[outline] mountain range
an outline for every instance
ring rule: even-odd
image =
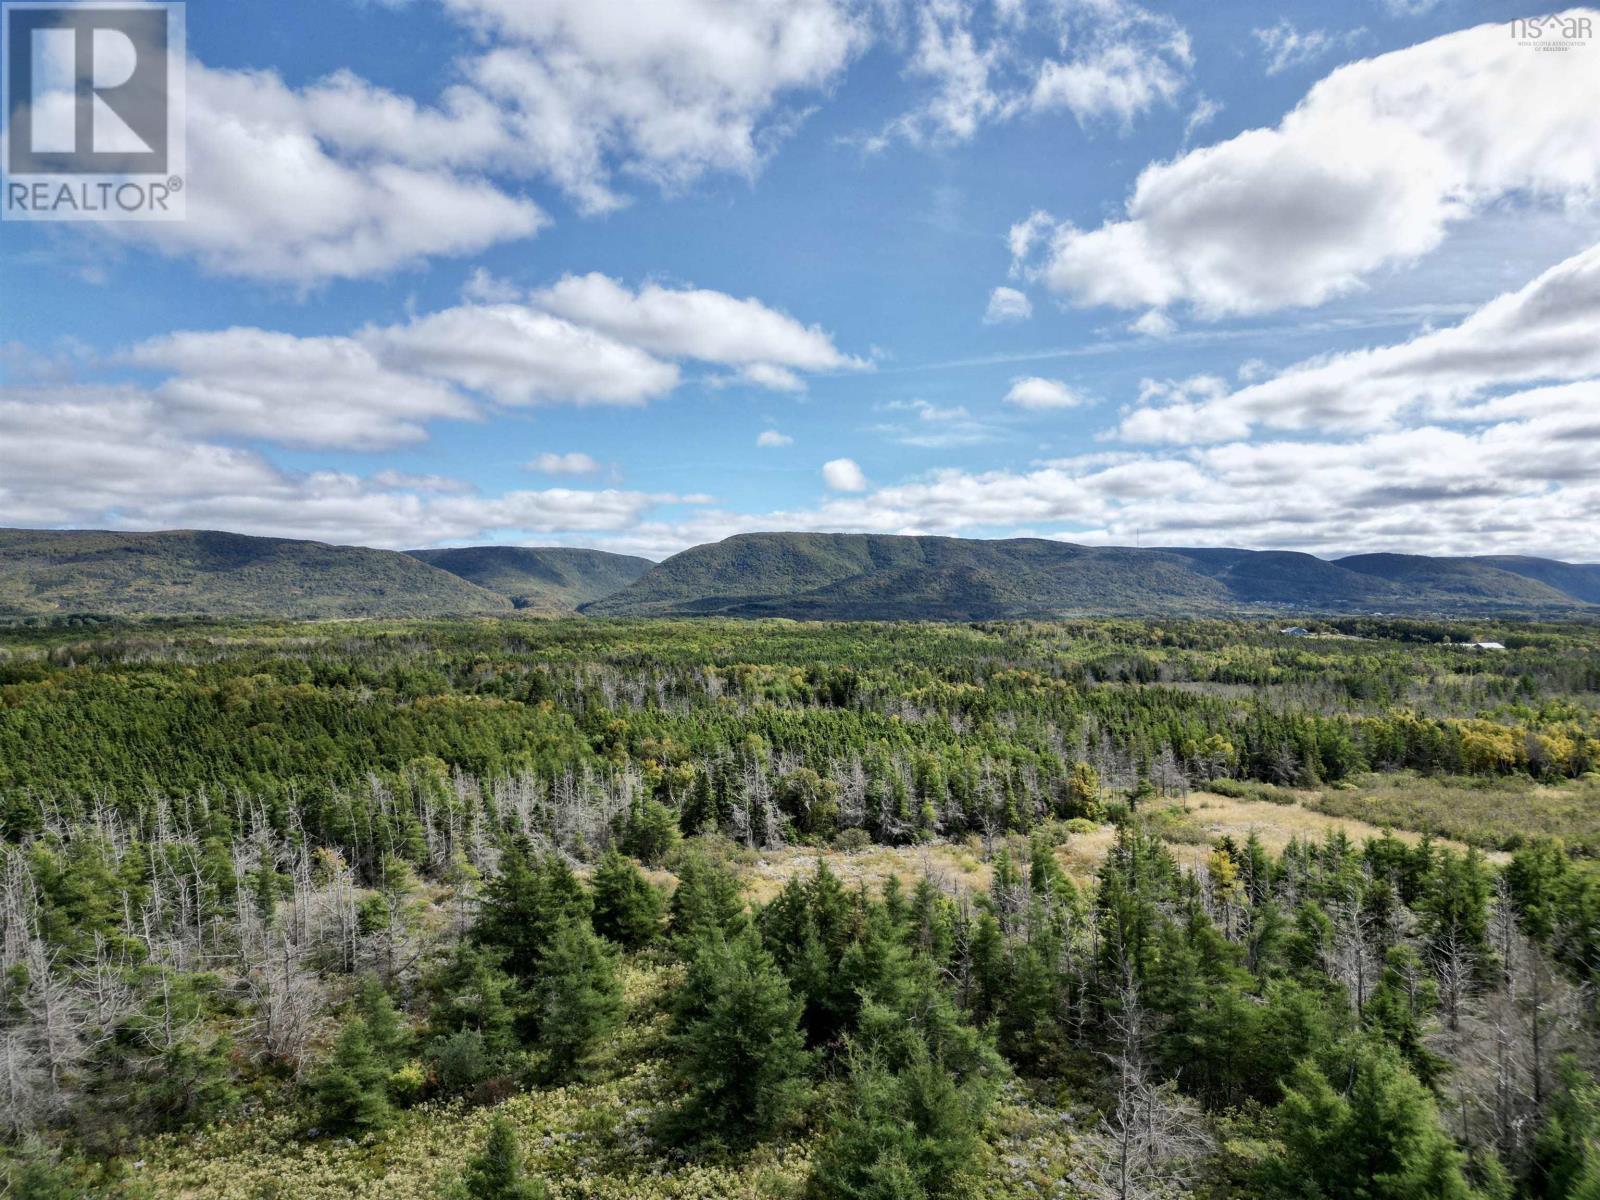
[[[401,552],[209,531],[158,532],[0,530],[0,618],[71,615],[248,615],[320,618],[579,612],[596,617],[724,616],[841,619],[983,620],[1071,615],[1169,615],[1241,612],[1600,615],[1600,566],[1521,556],[1436,557],[1395,554],[1364,554],[1329,560],[1297,552],[1234,549],[1091,547],[1044,539],[989,540],[863,534],[755,533],[695,547],[660,562],[593,549],[492,546]]]

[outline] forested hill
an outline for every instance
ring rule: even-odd
[[[983,620],[1074,615],[1220,614],[1254,608],[1313,613],[1362,612],[1458,615],[1481,613],[1600,614],[1600,566],[1514,556],[1455,558],[1370,553],[1331,561],[1300,553],[1232,549],[1091,547],[1044,539],[978,540],[937,537],[803,533],[746,534],[691,549],[661,562],[587,549],[495,546],[401,552],[209,531],[144,532],[0,530],[0,618],[69,616],[261,615],[295,618],[463,615],[524,610],[609,616],[731,615],[831,619]]]
[[[1449,558],[1378,554],[1329,561],[1306,554],[1228,549],[1089,547],[1042,539],[985,540],[852,534],[764,533],[741,535],[691,549],[668,559],[624,589],[581,608],[590,615],[645,616],[712,614],[830,619],[994,619],[1073,614],[1161,614],[1222,612],[1260,605],[1286,610],[1462,613],[1500,611],[1551,612],[1591,611],[1600,600],[1600,567],[1517,557]]]
[[[45,616],[88,613],[121,615],[256,614],[302,618],[382,616],[399,617],[510,611],[510,599],[400,552],[208,531],[137,532],[0,530],[0,616]]]
[[[510,599],[517,607],[549,612],[571,611],[580,605],[610,595],[634,581],[655,565],[651,560],[595,550],[560,547],[481,546],[408,552],[414,557]]]

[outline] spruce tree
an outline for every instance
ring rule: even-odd
[[[627,858],[613,850],[605,855],[593,878],[593,927],[598,934],[627,949],[640,949],[660,937],[664,904],[661,894]]]
[[[347,1022],[340,1033],[331,1056],[312,1079],[311,1087],[317,1103],[321,1125],[333,1132],[356,1134],[379,1128],[389,1120],[391,1111],[387,1095],[388,1067],[374,1050],[364,1020],[357,1016]]]
[[[548,1192],[543,1183],[527,1175],[515,1131],[510,1122],[498,1115],[492,1120],[483,1150],[472,1158],[456,1196],[469,1200],[544,1200]]]
[[[686,852],[678,869],[678,884],[670,900],[671,931],[679,946],[690,947],[706,936],[716,934],[731,937],[743,929],[746,923],[745,908],[737,880],[729,870],[713,862],[702,850],[694,849]]]
[[[567,1078],[578,1072],[600,1041],[614,1030],[622,1013],[622,995],[616,969],[615,952],[584,923],[570,918],[558,926],[543,957],[536,993],[536,1016],[540,1043],[547,1054],[547,1073],[553,1079]]]
[[[677,1073],[686,1097],[663,1121],[662,1134],[669,1142],[696,1147],[747,1145],[772,1132],[792,1113],[807,1092],[806,1075],[810,1062],[799,1027],[802,1006],[753,931],[745,930],[730,940],[713,932],[695,947],[675,1008],[672,1043]]]
[[[1431,1095],[1389,1046],[1362,1041],[1351,1044],[1346,1061],[1337,1064],[1338,1086],[1310,1059],[1297,1068],[1275,1113],[1283,1151],[1265,1167],[1269,1184],[1276,1192],[1309,1200],[1469,1200],[1474,1194],[1463,1175],[1463,1157],[1441,1123]]]
[[[590,897],[572,871],[558,855],[533,856],[523,841],[513,842],[502,856],[498,875],[486,886],[479,917],[473,932],[475,942],[501,952],[504,970],[526,983],[534,979],[541,955],[559,922],[568,918],[589,919]]]
[[[853,1062],[847,1098],[815,1158],[807,1191],[812,1200],[914,1200],[958,1194],[963,1188],[979,1147],[979,1127],[989,1096],[980,1080],[960,1083],[922,1048],[900,1071],[892,1071],[870,1056],[860,1056]]]

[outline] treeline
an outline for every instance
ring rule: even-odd
[[[346,794],[442,771],[483,781],[593,779],[636,771],[648,796],[679,811],[685,832],[768,820],[771,795],[795,787],[795,771],[813,771],[834,795],[807,836],[860,827],[879,840],[1031,827],[1045,817],[1083,815],[1083,767],[1114,797],[1179,790],[1221,777],[1305,787],[1337,782],[1367,770],[1566,779],[1594,769],[1600,750],[1594,702],[1600,680],[1594,630],[1532,627],[1519,650],[1484,654],[1422,642],[1291,639],[1241,623],[1011,625],[983,627],[558,622],[201,633],[31,645],[14,635],[0,655],[0,828],[13,838],[42,830],[52,810],[80,818],[100,803],[138,824],[156,796],[181,806],[204,794],[225,810],[241,795],[286,819],[292,809],[309,837],[342,845]],[[773,840],[777,828],[729,829],[734,836]]]

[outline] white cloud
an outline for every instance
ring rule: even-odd
[[[831,498],[814,508],[753,514],[706,512],[680,524],[646,522],[623,538],[641,538],[656,553],[667,553],[692,543],[756,528],[988,536],[1032,528],[1075,542],[1158,545],[1234,545],[1335,554],[1379,550],[1442,554],[1535,553],[1581,561],[1591,558],[1600,518],[1600,487],[1591,468],[1600,443],[1600,388],[1586,383],[1584,393],[1545,398],[1541,416],[1505,421],[1477,432],[1429,426],[1332,443],[1322,440],[1239,443],[1161,453],[1083,455],[1027,471],[940,471],[922,479]]]
[[[553,285],[533,292],[530,300],[538,307],[659,354],[696,358],[714,363],[777,366],[807,370],[837,369],[864,365],[840,352],[822,329],[802,323],[751,298],[741,299],[708,289],[670,289],[650,282],[634,291],[600,273],[566,276]]]
[[[1064,61],[1046,61],[1041,68],[1028,101],[1034,111],[1069,110],[1081,125],[1108,118],[1126,127],[1138,116],[1159,104],[1171,104],[1186,85],[1193,61],[1186,32],[1173,20],[1127,5],[1111,5],[1123,13],[1121,20],[1093,37],[1088,50]]]
[[[869,484],[859,465],[847,457],[827,461],[822,468],[822,474],[827,487],[834,491],[855,492],[865,491]]]
[[[1161,338],[1171,336],[1177,329],[1177,324],[1172,318],[1157,309],[1151,309],[1129,324],[1129,331],[1152,337]]]
[[[991,292],[984,318],[984,324],[996,324],[1030,319],[1032,315],[1032,306],[1026,294],[1015,288],[999,286]]]
[[[434,257],[471,255],[497,243],[528,237],[548,222],[541,208],[504,182],[542,177],[553,181],[586,213],[606,212],[628,202],[614,184],[619,173],[676,189],[714,171],[753,177],[769,153],[805,116],[798,104],[827,87],[870,39],[868,23],[851,0],[797,0],[782,4],[743,4],[722,0],[541,0],[447,0],[446,8],[480,35],[480,47],[457,62],[457,78],[430,104],[376,86],[346,70],[297,89],[270,71],[222,70],[191,61],[188,68],[188,220],[107,228],[101,233],[195,259],[209,272],[311,287],[330,280],[385,275]]]
[[[180,427],[193,432],[240,435],[291,445],[373,450],[424,440],[428,420],[476,418],[483,399],[505,404],[639,405],[674,390],[681,378],[680,364],[658,354],[730,363],[744,382],[779,392],[804,390],[797,370],[866,365],[839,352],[827,335],[759,303],[706,290],[676,291],[651,286],[634,293],[600,276],[566,279],[536,295],[539,303],[571,313],[575,320],[518,302],[469,303],[413,317],[403,324],[367,327],[350,336],[302,337],[254,328],[179,332],[141,342],[106,363],[166,373],[154,392]],[[507,295],[514,289],[479,271],[465,289],[471,295]],[[37,355],[23,359],[14,349],[7,355],[38,375]]]
[[[433,257],[470,255],[498,242],[531,236],[548,222],[534,202],[506,192],[462,168],[488,133],[478,129],[483,117],[476,111],[419,110],[413,103],[343,76],[307,93],[294,92],[274,73],[217,70],[192,61],[188,69],[188,154],[191,168],[186,221],[112,224],[98,227],[101,234],[150,245],[167,254],[193,257],[210,273],[310,286],[334,279],[383,275]],[[349,121],[351,109],[388,114],[380,132],[369,131],[361,145],[341,149],[332,120]],[[455,157],[442,152],[452,144],[464,150]]]
[[[1079,407],[1091,402],[1090,398],[1059,380],[1037,377],[1025,377],[1014,380],[1004,399],[1006,403],[1030,410],[1049,410]]]
[[[373,450],[425,439],[424,421],[439,418],[467,418],[474,415],[473,404],[447,384],[388,366],[357,340],[341,337],[299,337],[252,328],[235,328],[217,332],[180,332],[143,342],[128,352],[127,359],[137,366],[174,372],[156,391],[180,426],[197,432],[238,434],[287,444]]]
[[[552,402],[635,405],[670,391],[679,382],[678,366],[589,328],[518,305],[460,306],[419,317],[404,325],[364,330],[359,339],[397,367],[480,391],[503,403],[515,405]]]
[[[1583,55],[1530,54],[1493,23],[1342,67],[1316,85],[1301,104],[1272,129],[1258,129],[1143,169],[1123,218],[1086,231],[1067,223],[1045,226],[1036,215],[1012,230],[1021,270],[1077,304],[1156,309],[1186,302],[1205,318],[1315,304],[1356,288],[1374,271],[1414,260],[1437,246],[1452,223],[1508,196],[1576,202],[1592,198],[1600,184],[1600,139],[1594,138],[1594,114],[1600,107],[1600,76]]]
[[[769,429],[761,432],[756,439],[756,447],[761,448],[781,448],[793,444],[793,438],[774,429]]]
[[[931,144],[969,141],[986,125],[998,124],[1023,115],[1070,111],[1084,127],[1107,119],[1127,129],[1133,119],[1159,104],[1171,104],[1187,84],[1193,64],[1187,33],[1176,21],[1127,0],[1061,0],[1030,6],[1022,0],[923,0],[915,5],[904,75],[932,86],[913,108],[891,121],[880,133],[857,140],[871,150],[881,150],[894,137]],[[1032,46],[1046,39],[1055,49],[1043,57]]]
[[[495,276],[482,266],[477,266],[471,273],[461,288],[461,298],[467,303],[490,304],[511,303],[522,299],[522,289],[508,281]]]
[[[369,476],[371,484],[383,489],[406,490],[432,494],[471,495],[478,489],[469,482],[435,474],[417,474],[388,469],[383,469]]]
[[[996,439],[997,431],[993,426],[977,419],[963,406],[938,406],[923,400],[892,402],[883,406],[887,411],[913,413],[917,419],[913,425],[891,424],[877,426],[872,430],[899,444],[925,449],[946,449],[982,444]]]
[[[1398,18],[1405,17],[1414,17],[1423,15],[1435,8],[1440,0],[1381,0],[1382,6],[1390,16]]]
[[[119,528],[218,528],[241,532],[393,547],[486,539],[498,535],[619,532],[637,526],[660,505],[693,502],[704,498],[604,489],[519,490],[483,497],[462,481],[384,471],[367,478],[338,471],[287,472],[252,452],[194,440],[172,427],[161,401],[131,388],[70,388],[0,390],[0,508],[19,525]]]
[[[1319,29],[1302,32],[1288,18],[1282,18],[1273,26],[1253,29],[1253,34],[1261,46],[1266,62],[1266,75],[1275,75],[1293,67],[1301,65],[1330,52],[1340,40]]]
[[[711,0],[619,0],[599,5],[586,0],[445,0],[447,8],[479,29],[492,45],[467,67],[472,82],[501,106],[519,149],[588,211],[606,211],[624,202],[612,185],[615,168],[675,188],[712,171],[754,175],[772,141],[781,138],[796,118],[784,103],[827,86],[866,43],[870,32],[852,4],[830,0],[795,0],[780,4]]]
[[[554,452],[543,452],[526,464],[525,469],[549,475],[585,475],[598,473],[602,468],[601,464],[587,453],[577,452],[558,453]]]
[[[791,392],[801,392],[805,390],[805,382],[790,369],[768,363],[753,363],[742,367],[738,375],[742,381],[774,391]]]
[[[1480,410],[1492,416],[1503,411],[1504,400],[1474,404],[1494,389],[1538,383],[1585,380],[1600,375],[1600,341],[1593,332],[1600,326],[1600,248],[1599,244],[1547,270],[1525,286],[1488,302],[1456,325],[1425,332],[1403,343],[1312,359],[1232,392],[1219,380],[1209,380],[1204,388],[1147,389],[1118,432],[1126,440],[1204,443],[1246,436],[1254,426],[1360,432],[1392,427],[1409,415],[1438,420],[1472,420]]]
[[[933,140],[965,141],[971,138],[985,122],[1015,112],[1016,102],[1001,96],[991,78],[1006,47],[999,39],[981,47],[970,26],[974,8],[957,0],[933,0],[920,6],[914,47],[905,69],[909,76],[933,81],[936,90],[921,105],[892,123],[891,130],[916,141]]]
[[[1199,130],[1210,124],[1223,109],[1223,104],[1202,94],[1196,100],[1185,123],[1184,134],[1184,145],[1188,144]]]

